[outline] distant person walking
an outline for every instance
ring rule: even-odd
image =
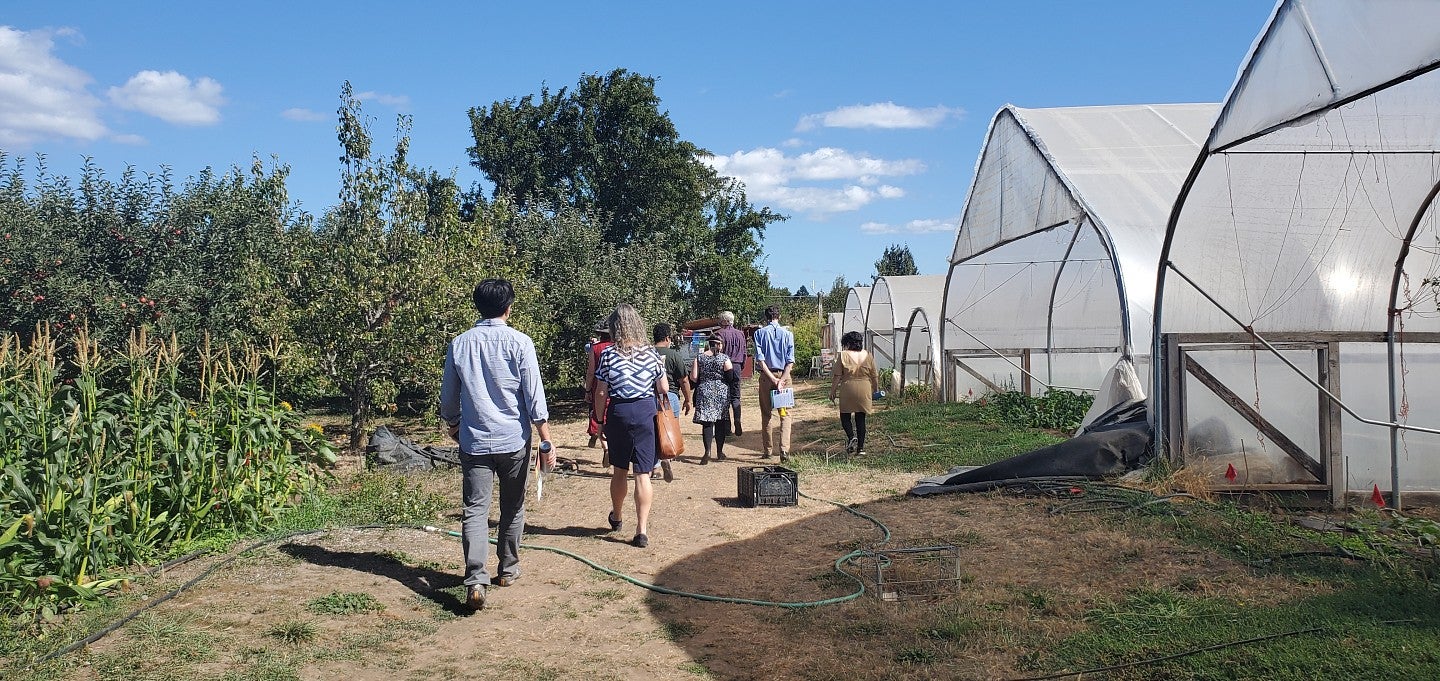
[[[612,344],[610,330],[605,326],[606,321],[602,319],[596,326],[594,330],[596,334],[586,346],[586,358],[587,364],[583,382],[587,404],[594,404],[594,375],[601,352]],[[589,415],[587,430],[589,437],[588,446],[594,448],[599,440],[602,432],[599,420],[600,415],[592,411]],[[602,451],[602,466],[608,465],[607,458]],[[605,444],[601,443],[602,449]]]
[[[614,343],[601,353],[594,376],[594,412],[599,415],[608,447],[612,471],[610,488],[611,510],[607,518],[611,531],[618,531],[622,526],[623,505],[628,491],[627,474],[634,477],[637,525],[632,544],[641,548],[648,546],[648,523],[652,499],[651,474],[657,463],[655,420],[658,402],[670,391],[663,364],[645,335],[643,322],[632,305],[621,303],[609,317],[608,324]]]
[[[872,395],[879,391],[878,369],[872,355],[863,349],[863,337],[858,331],[844,333],[841,340],[842,349],[832,372],[832,383],[829,396],[832,403],[838,399],[841,425],[847,437],[847,453],[863,455],[866,436],[866,416],[873,411]]]
[[[667,396],[672,411],[678,419],[682,413],[689,414],[692,407],[692,396],[686,364],[681,355],[680,351],[675,348],[672,336],[673,327],[665,322],[654,325],[652,332],[655,350],[662,360],[669,389]],[[673,472],[669,461],[663,459],[660,463],[666,483],[673,481]]]
[[[756,362],[755,366],[759,374],[759,404],[761,415],[762,458],[770,458],[776,446],[770,428],[772,413],[772,390],[786,390],[791,384],[791,374],[795,357],[795,343],[793,333],[780,325],[780,312],[777,306],[766,307],[765,314],[768,324],[754,333]],[[791,420],[788,411],[782,409],[780,417],[778,448],[781,462],[788,462],[791,440]]]
[[[705,451],[699,463],[704,466],[709,463],[713,444],[718,460],[725,461],[724,446],[729,430],[729,418],[730,389],[725,379],[725,375],[734,371],[732,359],[725,353],[724,340],[717,336],[713,336],[708,339],[705,349],[692,360],[689,372],[689,380],[695,384],[695,405],[693,421],[702,425],[702,438]]]
[[[515,293],[511,283],[503,279],[486,279],[475,287],[472,300],[481,318],[475,326],[456,337],[448,346],[443,371],[440,412],[450,434],[459,444],[462,479],[462,548],[465,560],[466,603],[473,611],[484,609],[488,585],[509,586],[520,576],[518,552],[524,525],[524,496],[530,460],[531,426],[539,430],[542,463],[546,468],[554,466],[556,455],[549,442],[548,409],[532,338],[507,326]],[[489,542],[488,525],[492,492],[498,478],[501,513],[497,530],[498,573],[493,580],[486,570]]]
[[[735,436],[744,435],[741,420],[741,393],[740,378],[743,374],[747,353],[745,332],[734,327],[735,315],[730,311],[724,311],[719,314],[721,325],[713,334],[724,341],[725,351],[732,363],[735,370],[728,385],[730,389],[729,400],[729,407],[732,413],[731,422]]]

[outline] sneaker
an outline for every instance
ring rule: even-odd
[[[761,459],[768,459],[772,458],[770,452],[766,451],[767,452],[762,452],[759,457]]]
[[[737,425],[734,429],[733,434],[735,436],[742,436],[744,433],[743,429]]]
[[[472,585],[467,588],[466,603],[467,607],[473,612],[477,612],[484,609],[486,602],[486,587],[483,585]]]
[[[634,536],[631,543],[636,547],[641,548],[648,548],[648,536],[642,533]]]
[[[607,521],[612,531],[618,531],[622,526],[622,520],[618,518],[612,513],[607,515]]]
[[[783,451],[780,453],[779,460],[782,463],[787,463],[790,457],[788,453]]]
[[[862,450],[857,452],[857,456],[858,456],[862,457],[866,455],[865,451]]]
[[[518,575],[506,576],[508,575],[502,575],[496,577],[491,580],[492,585],[500,587],[508,587],[514,584],[518,579]]]

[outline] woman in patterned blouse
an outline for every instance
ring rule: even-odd
[[[595,372],[594,412],[603,415],[601,422],[609,448],[609,457],[612,468],[610,489],[612,506],[607,520],[612,531],[618,531],[622,525],[621,515],[628,489],[627,475],[634,478],[637,525],[632,544],[642,548],[648,546],[648,520],[652,498],[650,475],[657,463],[655,420],[657,409],[657,395],[667,395],[668,387],[662,361],[649,342],[644,323],[632,305],[621,303],[609,317],[608,324],[614,344],[601,353]]]

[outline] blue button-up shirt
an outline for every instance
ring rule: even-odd
[[[459,424],[458,439],[461,453],[476,455],[514,452],[528,447],[532,423],[548,421],[548,411],[544,389],[539,374],[537,357],[532,339],[497,318],[482,320],[452,341],[447,351],[441,389],[440,416],[449,425]]]
[[[793,334],[790,330],[782,327],[777,320],[757,330],[753,335],[756,359],[773,371],[778,372],[783,371],[786,366],[795,363],[795,343]]]

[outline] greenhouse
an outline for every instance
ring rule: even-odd
[[[944,275],[914,275],[910,276],[883,276],[877,278],[871,290],[866,315],[866,346],[872,351],[879,369],[898,369],[905,342],[905,335],[911,313],[918,306],[929,304],[936,308],[943,299]]]
[[[899,381],[902,386],[921,385],[930,387],[938,396],[940,377],[934,362],[940,355],[938,327],[932,327],[932,321],[938,321],[943,302],[943,276],[942,283],[931,299],[915,306],[908,316],[902,332],[904,339],[899,348],[900,363],[899,372]]]
[[[1440,228],[1433,205],[1440,185],[1440,3],[1385,1],[1357,3],[1289,0],[1280,3],[1249,53],[1172,209],[1160,254],[1153,328],[1152,419],[1158,442],[1172,458],[1208,469],[1232,487],[1302,491],[1342,504],[1347,493],[1391,492],[1390,504],[1399,506],[1401,493],[1440,491],[1440,355]]]
[[[866,327],[866,315],[870,297],[871,287],[863,287],[857,286],[850,289],[846,299],[843,321],[841,329],[841,335],[853,331],[864,334]]]
[[[1034,109],[1004,106],[992,120],[958,229],[943,299],[939,340],[943,352],[942,383],[947,399],[968,399],[992,392],[1017,389],[1038,395],[1050,387],[1094,392],[1105,383],[1114,399],[1097,399],[1097,413],[1106,403],[1142,398],[1145,384],[1135,377],[1133,362],[1148,367],[1155,270],[1166,218],[1219,107],[1213,104],[1173,104]]]

